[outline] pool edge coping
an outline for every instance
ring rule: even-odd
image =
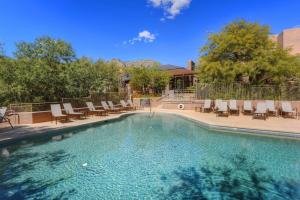
[[[213,130],[227,132],[238,134],[249,135],[253,135],[265,137],[272,137],[290,139],[296,139],[300,140],[300,132],[290,132],[278,131],[263,129],[257,129],[245,128],[229,126],[225,126],[213,124],[208,123],[188,116],[177,113],[174,113],[162,112],[160,113],[173,114],[182,117],[186,119],[197,123],[201,125],[201,126],[210,130]]]
[[[249,135],[253,135],[267,137],[273,137],[287,139],[295,139],[300,140],[300,132],[289,132],[259,129],[243,128],[230,126],[226,126],[211,124],[207,122],[201,121],[201,119],[196,119],[191,116],[186,115],[182,113],[176,113],[164,111],[156,111],[152,113],[170,114],[175,115],[194,122],[200,125],[200,126],[209,130],[213,130],[233,133],[238,134]],[[24,133],[29,133],[31,134],[20,135],[22,136],[13,137],[1,140],[0,141],[0,145],[13,143],[13,142],[25,139],[26,138],[30,138],[39,136],[42,134],[52,134],[54,135],[62,130],[69,131],[80,128],[91,127],[95,125],[109,122],[120,119],[120,118],[132,115],[145,113],[149,113],[149,111],[138,110],[140,111],[129,112],[120,114],[112,117],[108,119],[103,119],[98,121],[94,121],[83,124],[80,124],[68,127],[63,126],[61,127],[56,127],[52,128],[48,127],[43,129],[37,130],[32,133],[28,131],[24,131]]]

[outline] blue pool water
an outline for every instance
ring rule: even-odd
[[[196,123],[177,116],[164,114],[156,114],[151,118],[146,114],[137,114],[125,117],[119,120],[64,133],[64,138],[59,141],[53,139],[49,136],[18,142],[20,143],[6,147],[10,154],[6,157],[0,157],[0,199],[122,199],[284,199],[300,199],[300,142],[286,139],[270,138],[232,133],[226,133],[208,130]]]

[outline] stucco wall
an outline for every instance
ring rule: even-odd
[[[287,29],[282,31],[280,34],[276,35],[270,35],[269,39],[270,38],[273,41],[278,43],[281,48],[290,48],[291,50],[291,54],[294,55],[300,55],[300,28],[293,28],[291,29]]]
[[[283,31],[283,48],[291,48],[291,54],[296,55],[296,54],[300,54],[300,28],[297,28],[293,29],[288,29]]]

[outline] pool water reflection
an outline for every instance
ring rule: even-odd
[[[247,135],[225,133],[204,129],[196,123],[177,116],[165,114],[155,114],[152,118],[147,114],[136,114],[111,122],[74,131],[64,132],[59,140],[46,137],[30,141],[25,141],[6,147],[10,156],[2,156],[0,162],[0,199],[60,199],[64,198],[77,199],[300,199],[300,142],[294,140],[259,137]]]

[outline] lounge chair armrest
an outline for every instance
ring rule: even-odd
[[[7,115],[12,115],[17,113],[13,110],[8,110],[6,111]]]
[[[75,112],[80,110],[80,108],[73,108],[73,109]]]

